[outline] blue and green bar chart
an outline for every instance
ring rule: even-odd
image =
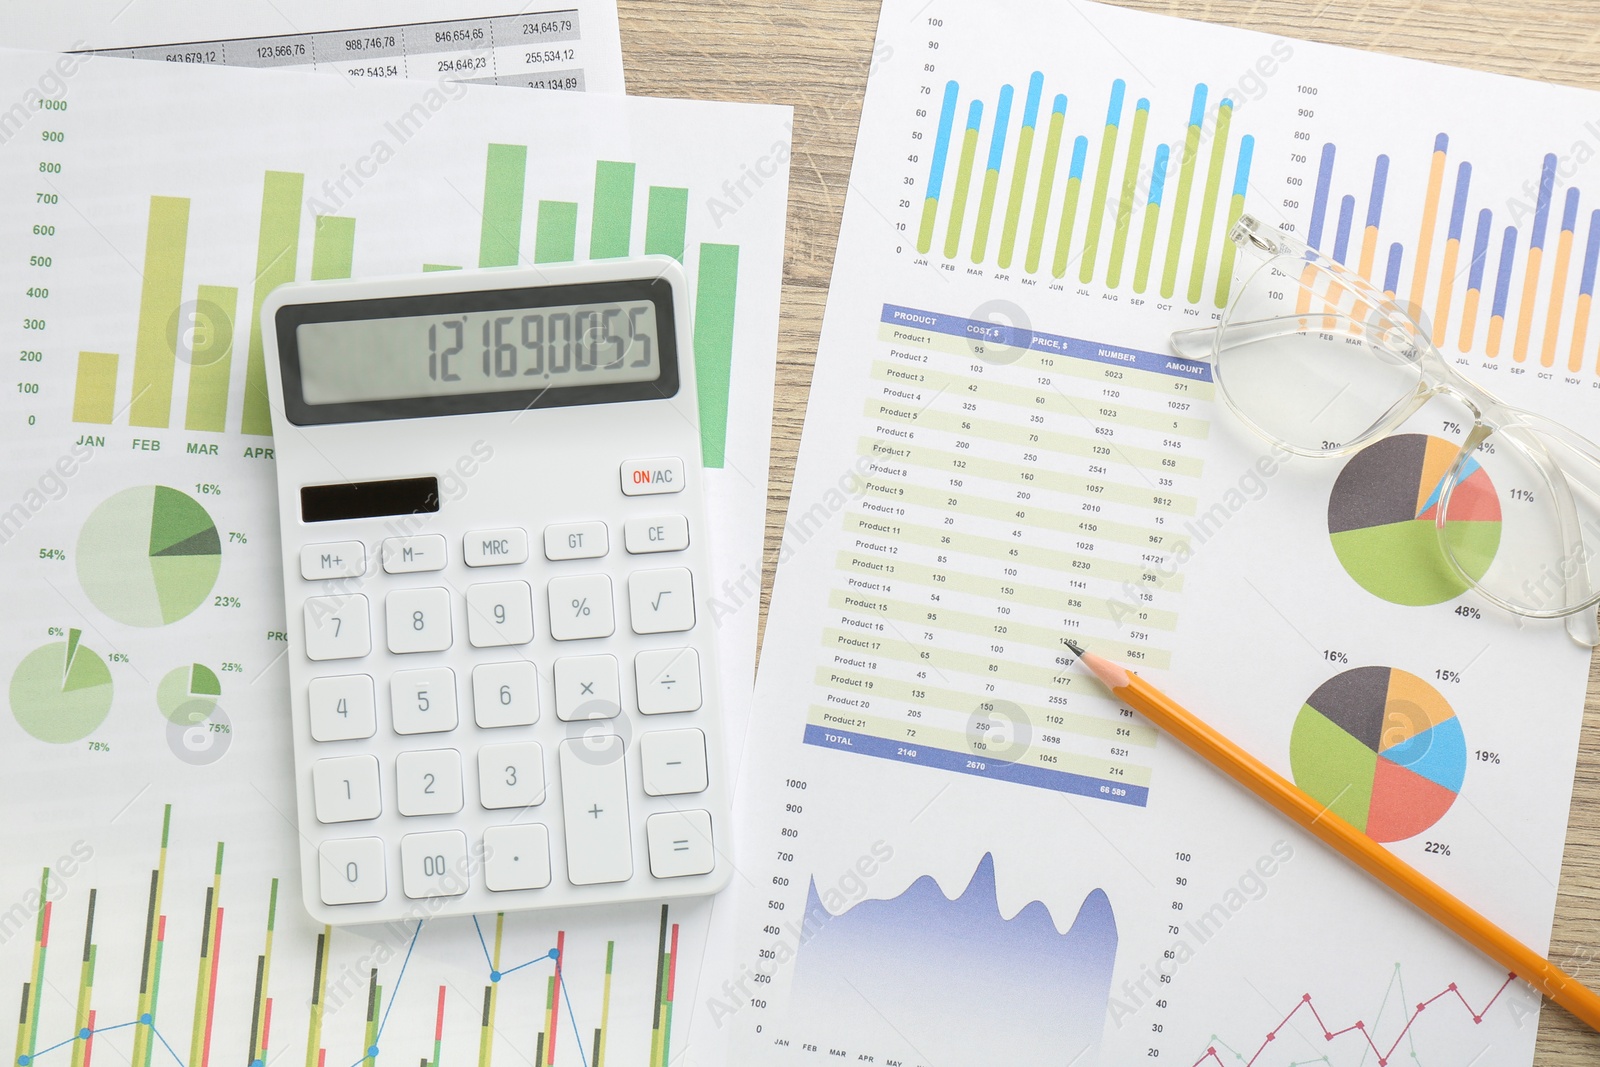
[[[1225,96],[1209,109],[1210,91],[1205,84],[1195,85],[1184,125],[1179,126],[1148,99],[1128,100],[1126,81],[1117,78],[1109,87],[1103,123],[1096,123],[1098,104],[1074,105],[1066,94],[1054,94],[1045,113],[1045,77],[1036,71],[1028,79],[1019,115],[1014,85],[1001,85],[990,109],[982,98],[962,102],[961,85],[952,79],[944,89],[916,242],[918,253],[1012,270],[1022,247],[1021,270],[1034,275],[1047,268],[1052,277],[1158,294],[1163,298],[1227,306],[1235,261],[1226,234],[1243,210],[1255,145],[1252,135],[1233,137],[1234,100]],[[1147,144],[1159,128],[1182,134],[1174,143]],[[1035,154],[1041,116],[1045,122],[1042,149]]]
[[[1479,200],[1503,205],[1498,223],[1494,206],[1483,206],[1473,213],[1474,169],[1469,160],[1451,165],[1449,134],[1440,132],[1428,154],[1420,223],[1390,223],[1385,212],[1391,155],[1378,154],[1367,171],[1364,162],[1344,173],[1338,145],[1329,141],[1321,149],[1314,196],[1305,235],[1308,244],[1358,272],[1431,325],[1432,343],[1441,348],[1564,370],[1573,375],[1588,368],[1600,374],[1600,332],[1590,336],[1590,320],[1600,248],[1600,208],[1591,209],[1581,223],[1582,193],[1573,185],[1558,194],[1558,156],[1546,153],[1529,181],[1533,203],[1525,205],[1480,190]],[[1366,191],[1363,229],[1351,233],[1359,207],[1354,193],[1335,196],[1338,184]],[[1567,298],[1575,274],[1578,292],[1570,305]],[[1434,258],[1441,224],[1445,241]]]

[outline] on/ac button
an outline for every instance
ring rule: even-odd
[[[620,471],[622,492],[629,496],[667,494],[681,492],[685,485],[685,468],[682,460],[678,458],[659,458],[624,462]]]

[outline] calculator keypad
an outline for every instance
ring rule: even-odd
[[[386,538],[382,544],[381,556],[384,570],[391,574],[426,572],[442,570],[446,565],[447,546],[443,535],[431,534],[409,537]]]
[[[469,885],[466,835],[458,830],[441,830],[432,832],[408,834],[401,839],[401,871],[405,895],[413,899],[457,896],[465,893]]]
[[[459,812],[463,806],[462,774],[460,754],[454,748],[404,752],[396,760],[396,775],[397,809],[404,816],[443,815]]]
[[[316,812],[319,821],[327,824],[370,820],[378,817],[383,809],[380,786],[379,764],[376,757],[368,754],[320,759],[312,766],[312,773]]]
[[[555,661],[556,716],[563,721],[615,718],[621,711],[620,681],[617,660],[609,654],[563,657]]]
[[[548,588],[551,636],[559,642],[610,637],[615,631],[611,578],[603,574],[588,574],[551,579]]]
[[[407,735],[448,732],[459,725],[454,672],[449,667],[434,668],[399,671],[393,674],[390,681],[392,725],[395,733]]]
[[[640,635],[688,631],[695,625],[694,589],[690,570],[681,567],[655,570],[636,571],[628,577],[632,627]]]
[[[621,519],[558,522],[530,531],[516,526],[470,530],[453,539],[433,533],[307,543],[298,552],[310,677],[305,690],[310,739],[319,747],[308,771],[316,820],[334,832],[316,848],[320,900],[329,905],[451,898],[475,891],[506,895],[551,892],[553,879],[577,887],[693,877],[716,868],[715,832],[709,813],[695,807],[660,812],[650,798],[692,798],[707,791],[715,774],[706,734],[691,715],[705,704],[693,572],[687,566],[661,566],[692,543],[688,517],[666,511]],[[685,488],[685,466],[677,459],[650,459],[622,466],[620,487],[627,496],[672,494]],[[382,837],[362,829],[401,825],[407,831]],[[662,717],[641,731],[633,714]]]
[[[307,545],[302,548],[300,556],[301,576],[307,580],[319,580],[341,578],[361,577],[365,572],[365,547],[358,541],[339,542]]]
[[[472,678],[475,723],[480,727],[488,729],[532,725],[539,720],[539,677],[535,665],[525,659],[499,663],[483,663],[474,667]]]
[[[531,587],[523,580],[473,585],[467,590],[468,636],[471,644],[478,648],[514,646],[530,643],[534,635],[534,626]]]
[[[463,537],[463,560],[469,568],[514,565],[525,563],[529,555],[527,532],[519,527],[471,532]]]
[[[557,561],[605,557],[609,550],[609,534],[605,523],[596,521],[553,525],[546,528],[544,535],[545,554],[548,560]]]
[[[714,841],[710,814],[703,810],[693,810],[658,813],[650,816],[646,824],[651,871],[658,878],[683,877],[708,873],[715,865]]]
[[[636,695],[639,712],[648,715],[690,712],[700,709],[702,696],[698,654],[693,647],[642,651],[635,656]]]
[[[401,654],[443,651],[451,646],[453,637],[450,613],[450,591],[444,588],[401,589],[387,594],[385,601],[388,647],[391,652]]]
[[[372,737],[376,731],[376,710],[372,678],[360,673],[356,675],[330,676],[313,679],[309,687],[310,728],[313,739],[322,742],[363,739]]]
[[[624,545],[629,554],[643,554],[681,551],[689,547],[688,519],[681,515],[667,515],[649,518],[629,519],[624,528]]]
[[[387,894],[387,884],[384,842],[375,836],[351,839],[331,840],[323,843],[318,850],[320,896],[325,904],[334,905],[369,903],[384,899]]]
[[[343,596],[325,596],[308,598],[304,607],[304,619],[306,638],[306,653],[309,659],[320,661],[359,658],[369,655],[372,646],[369,605],[366,596],[354,594]]]
[[[542,745],[528,741],[504,744],[487,745],[479,750],[478,771],[481,804],[487,810],[538,806],[544,802],[546,791]]]
[[[484,867],[485,882],[490,891],[505,892],[546,888],[551,882],[551,870],[548,831],[544,825],[535,823],[494,826],[485,831],[484,838],[487,854]]]
[[[568,878],[576,885],[626,881],[633,876],[631,829],[629,817],[624,745],[618,735],[597,735],[560,742],[560,771],[567,843]]]

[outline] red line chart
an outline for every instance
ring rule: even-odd
[[[1516,979],[1515,973],[1508,973],[1506,979],[1481,1009],[1474,1008],[1452,981],[1448,987],[1432,997],[1417,1003],[1401,1030],[1386,1050],[1380,1049],[1363,1019],[1338,1029],[1331,1028],[1317,1009],[1310,993],[1304,994],[1291,1010],[1265,1037],[1256,1051],[1246,1062],[1246,1067],[1253,1067],[1274,1042],[1285,1027],[1303,1010],[1308,1011],[1321,1029],[1325,1040],[1330,1042],[1352,1033],[1359,1033],[1376,1057],[1378,1067],[1385,1067],[1419,1017],[1438,1002],[1458,1003],[1468,1012],[1474,1025],[1480,1024],[1489,1011]],[[1192,1066],[1203,1067],[1209,1060],[1217,1067],[1229,1067],[1213,1045]]]

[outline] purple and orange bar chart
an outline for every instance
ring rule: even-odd
[[[1582,192],[1572,185],[1559,192],[1558,157],[1548,153],[1540,161],[1529,218],[1511,206],[1500,209],[1511,217],[1497,221],[1494,207],[1472,209],[1474,169],[1470,161],[1457,162],[1451,182],[1449,135],[1438,133],[1430,156],[1419,229],[1410,230],[1384,220],[1391,156],[1378,154],[1370,172],[1358,169],[1336,183],[1340,152],[1334,143],[1323,144],[1306,236],[1307,243],[1355,270],[1407,306],[1415,317],[1431,316],[1432,343],[1444,349],[1453,338],[1456,351],[1577,373],[1588,367],[1600,375],[1600,331],[1590,332],[1597,264],[1600,259],[1600,208],[1583,214]],[[1329,234],[1336,184],[1366,183],[1365,226],[1354,249],[1350,239],[1359,200],[1353,195],[1339,195]],[[1434,258],[1440,221],[1445,227],[1443,248]],[[1570,295],[1574,274],[1577,279],[1576,296]],[[1430,307],[1426,302],[1431,285],[1434,296]],[[1378,255],[1388,237],[1386,256]]]

